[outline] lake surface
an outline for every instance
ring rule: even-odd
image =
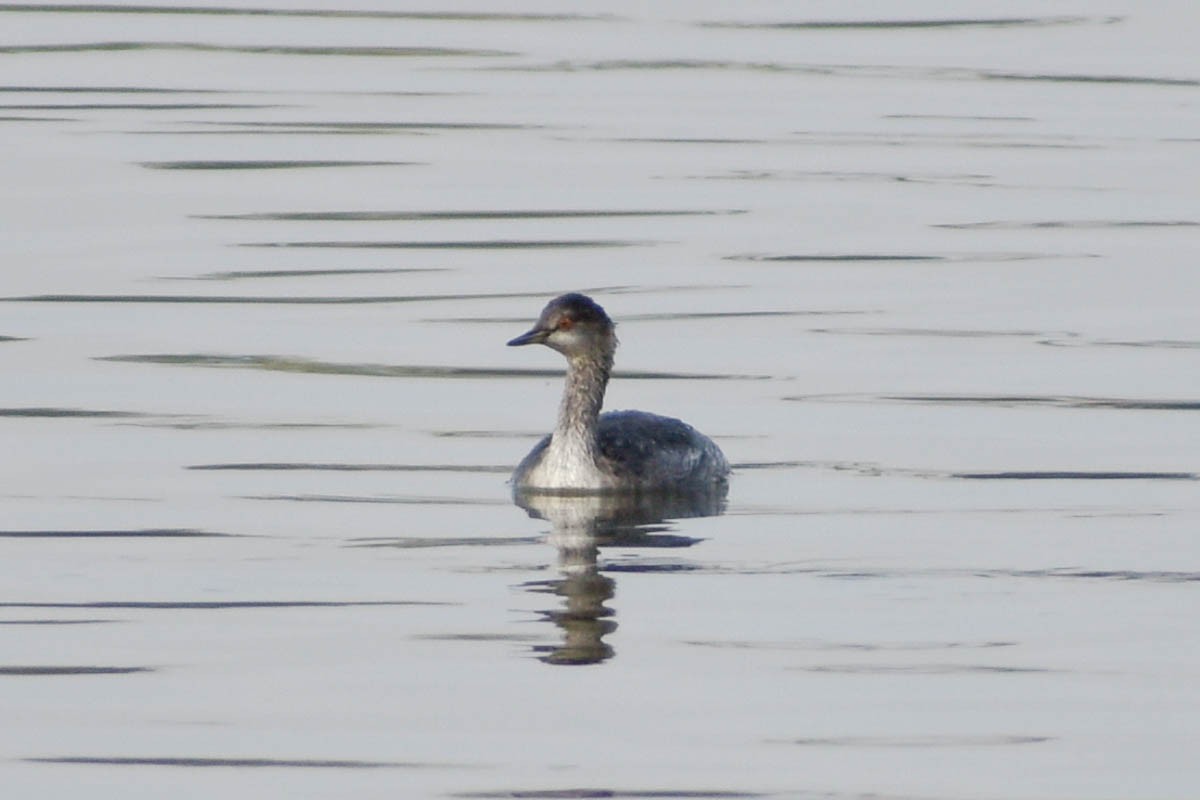
[[[0,509],[0,778],[9,797],[901,798],[1182,798],[1195,796],[1200,735],[1200,324],[1200,80],[1196,3],[941,4],[635,3],[276,3],[0,6],[0,238],[4,252],[0,310]],[[552,296],[586,290],[618,321],[622,344],[607,405],[679,415],[716,439],[736,467],[727,498],[670,506],[568,501],[515,504],[506,481],[511,468],[554,422],[562,363],[550,350],[505,348]]]

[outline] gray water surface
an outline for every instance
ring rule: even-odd
[[[4,280],[0,290],[0,509],[0,782],[11,797],[900,798],[1191,798],[1200,725],[1200,543],[1199,87],[1194,3],[910,4],[655,3],[373,4],[273,3],[0,5],[0,198]],[[679,415],[716,439],[737,468],[727,496],[636,504],[513,500],[505,479],[553,422],[562,363],[554,352],[503,347],[561,291],[589,291],[618,322],[622,345],[607,405]]]

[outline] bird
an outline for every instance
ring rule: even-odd
[[[506,343],[510,346],[542,344],[562,354],[569,362],[555,430],[537,443],[511,475],[514,490],[565,494],[698,492],[725,488],[731,468],[720,448],[709,438],[679,419],[633,410],[601,412],[618,342],[614,324],[603,308],[588,296],[571,292],[550,300],[530,330]]]

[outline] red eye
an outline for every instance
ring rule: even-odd
[[[563,318],[558,322],[557,329],[562,331],[570,330],[574,326],[574,321],[570,318]]]

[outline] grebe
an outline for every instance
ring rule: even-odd
[[[716,443],[680,420],[638,411],[600,413],[617,343],[613,323],[601,306],[585,295],[570,292],[549,302],[530,331],[508,342],[509,347],[541,343],[565,355],[569,364],[555,432],[542,439],[518,465],[512,478],[515,489],[562,493],[695,491],[723,485],[731,469]]]

